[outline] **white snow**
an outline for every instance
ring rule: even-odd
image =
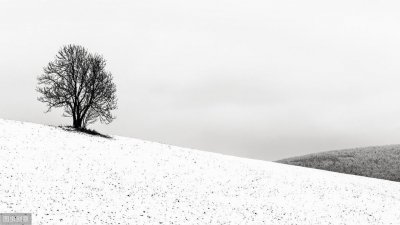
[[[31,212],[33,217],[33,224],[213,224],[383,224],[400,224],[400,183],[335,173],[268,162],[235,157],[181,148],[129,138],[117,137],[110,139],[72,132],[55,127],[0,119],[0,212]]]

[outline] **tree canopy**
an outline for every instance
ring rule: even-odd
[[[77,45],[68,45],[61,48],[53,61],[50,62],[44,69],[44,73],[38,77],[38,85],[37,90],[41,95],[38,100],[47,104],[49,112],[52,108],[64,108],[64,116],[73,117],[73,127],[78,128],[86,128],[88,124],[93,123],[98,120],[103,123],[110,123],[114,118],[110,111],[117,109],[116,86],[113,82],[113,77],[111,73],[105,70],[106,62],[102,55],[89,53],[84,47]]]

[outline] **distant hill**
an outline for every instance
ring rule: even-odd
[[[400,182],[400,145],[387,145],[385,146],[378,146],[341,150],[331,151],[307,155],[285,159],[277,161],[277,162],[286,164],[319,169],[342,173],[357,175],[388,180]]]

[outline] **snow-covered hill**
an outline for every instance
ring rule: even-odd
[[[229,224],[400,224],[400,183],[336,173],[269,162],[241,158],[186,149],[129,138],[117,137],[110,139],[66,131],[55,127],[4,120],[0,120],[0,212],[32,212],[34,224]]]

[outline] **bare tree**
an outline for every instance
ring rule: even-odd
[[[84,47],[77,45],[68,45],[61,48],[56,56],[54,61],[50,62],[44,69],[44,73],[38,77],[38,85],[37,90],[41,95],[38,100],[47,104],[48,108],[47,113],[53,108],[64,108],[64,116],[73,117],[73,128],[86,128],[88,124],[93,123],[98,120],[103,123],[110,123],[114,118],[110,111],[117,108],[116,87],[112,80],[113,78],[110,72],[105,71],[106,62],[104,58],[97,54],[90,54]]]

